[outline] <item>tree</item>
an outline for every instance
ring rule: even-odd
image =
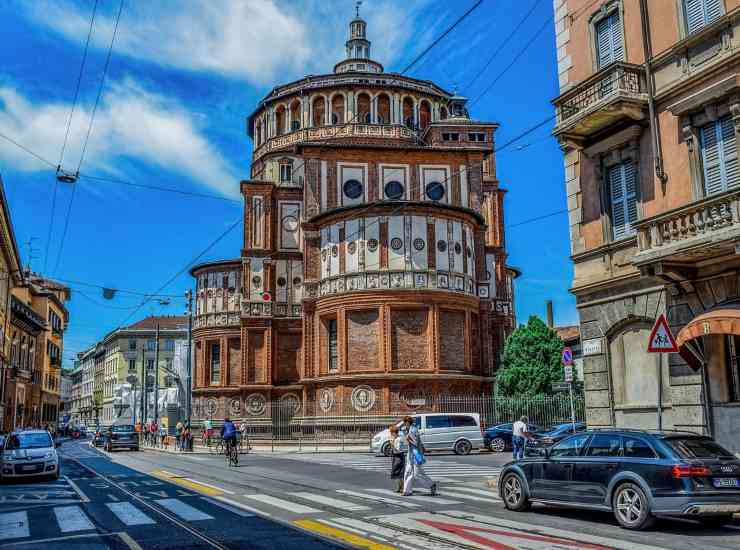
[[[562,352],[564,345],[557,333],[536,316],[531,316],[526,325],[521,325],[510,335],[505,344],[502,368],[498,371],[496,379],[496,390],[499,395],[510,397],[527,396],[539,396],[551,393],[551,382],[563,381]]]

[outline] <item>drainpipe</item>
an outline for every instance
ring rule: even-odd
[[[648,99],[649,121],[653,151],[655,171],[656,175],[663,185],[663,191],[665,195],[665,187],[668,177],[664,170],[661,141],[658,129],[658,123],[655,112],[654,85],[651,63],[652,57],[651,41],[647,0],[640,0],[640,5],[642,32],[643,49],[645,60],[646,82],[648,94]]]

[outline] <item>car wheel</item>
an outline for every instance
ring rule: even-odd
[[[385,456],[387,457],[391,456],[392,451],[390,442],[386,442],[382,445],[381,449],[381,453]]]
[[[489,449],[493,452],[504,452],[506,449],[506,443],[503,438],[497,437],[492,440],[489,445]]]
[[[531,503],[526,495],[522,481],[519,475],[511,473],[505,476],[502,483],[502,495],[504,502],[506,508],[513,511],[526,511],[531,507]]]
[[[697,518],[700,524],[705,527],[711,528],[715,528],[725,526],[733,521],[733,514],[722,514],[724,515],[709,516],[701,517]]]
[[[454,453],[458,455],[468,455],[472,449],[472,445],[470,441],[463,439],[456,442],[453,449]]]
[[[626,483],[619,486],[615,492],[613,498],[613,509],[615,517],[622,527],[632,530],[638,530],[647,528],[654,523],[655,518],[651,514],[648,500],[645,494],[640,487],[632,483]]]

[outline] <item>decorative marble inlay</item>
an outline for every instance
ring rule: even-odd
[[[284,395],[280,398],[280,402],[285,405],[290,413],[294,415],[298,413],[301,409],[301,401],[298,395],[294,393],[289,393]]]
[[[235,416],[239,415],[241,411],[241,402],[239,398],[234,398],[230,400],[230,413]]]
[[[374,406],[376,399],[376,392],[372,387],[365,385],[354,387],[351,396],[351,401],[355,410],[362,412],[369,411]]]
[[[333,408],[335,401],[335,392],[333,388],[324,388],[319,391],[318,397],[319,407],[321,411],[325,412],[329,412]]]
[[[247,413],[251,416],[261,416],[265,413],[266,407],[267,402],[265,396],[261,394],[254,393],[248,396],[245,401],[245,408]]]

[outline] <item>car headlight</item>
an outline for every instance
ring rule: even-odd
[[[380,436],[377,436],[373,437],[372,441],[374,442],[372,443],[378,443],[380,440]]]
[[[43,458],[46,460],[54,458],[54,454],[56,454],[52,451],[46,453]]]

